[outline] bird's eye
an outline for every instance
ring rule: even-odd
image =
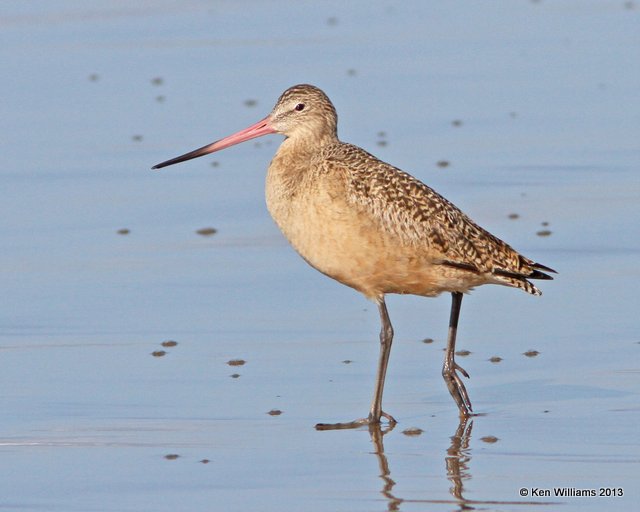
[[[305,108],[305,104],[301,103],[299,103],[293,108],[297,111],[301,111]]]

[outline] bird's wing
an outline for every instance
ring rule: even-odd
[[[397,237],[400,243],[421,246],[434,255],[434,262],[474,272],[491,273],[503,278],[509,284],[516,286],[512,281],[530,278],[551,278],[538,270],[551,270],[521,255],[507,244],[479,226],[453,204],[432,189],[409,174],[379,160],[357,146],[341,143],[324,156],[326,166],[336,172],[343,172],[349,201],[355,207],[366,210],[371,217],[376,219],[382,229]]]

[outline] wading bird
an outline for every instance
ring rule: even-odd
[[[324,274],[360,292],[377,304],[381,321],[380,352],[373,398],[368,417],[350,422],[334,424],[319,424],[317,428],[349,428],[380,423],[382,416],[394,425],[397,421],[382,409],[383,390],[393,335],[393,331],[385,302],[385,293],[410,294],[431,297],[450,291],[452,299],[447,345],[442,375],[463,419],[473,414],[471,401],[458,372],[468,378],[467,372],[454,359],[457,326],[463,294],[480,285],[497,284],[518,288],[532,295],[541,295],[540,291],[529,279],[553,279],[546,273],[556,271],[521,255],[505,243],[479,226],[453,204],[414,177],[380,160],[357,146],[342,142],[337,137],[337,112],[327,96],[317,87],[303,84],[291,87],[282,94],[269,115],[250,127],[198,149],[153,166],[157,169],[211,153],[263,135],[278,133],[286,136],[268,168],[266,183],[266,200],[269,212],[294,249],[312,266]]]

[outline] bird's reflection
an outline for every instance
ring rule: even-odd
[[[469,446],[473,422],[467,418],[461,420],[455,433],[451,438],[451,444],[447,451],[445,459],[447,474],[447,478],[453,483],[449,490],[452,495],[461,505],[461,510],[468,510],[470,507],[464,505],[466,501],[463,495],[464,488],[463,483],[471,478],[469,468],[469,464],[471,460],[471,452]]]
[[[388,460],[384,452],[383,436],[395,428],[395,424],[390,424],[383,430],[380,424],[374,424],[369,426],[369,431],[374,448],[374,453],[378,460],[380,475],[379,475],[383,482],[382,495],[388,500],[388,511],[398,511],[400,505],[404,500],[395,496],[392,491],[395,483],[391,476]]]
[[[461,511],[473,509],[463,495],[464,489],[464,482],[471,478],[469,464],[471,460],[470,439],[473,421],[467,418],[461,420],[454,434],[451,438],[451,443],[446,452],[445,459],[447,477],[452,483],[450,492]],[[387,501],[387,511],[398,511],[403,502],[415,502],[416,500],[407,500],[394,494],[393,489],[396,483],[391,476],[391,471],[387,457],[384,451],[383,437],[393,429],[393,425],[383,428],[379,425],[370,425],[369,431],[374,448],[374,453],[377,457],[381,478],[383,482],[381,493]],[[438,500],[417,500],[423,502],[438,502]]]

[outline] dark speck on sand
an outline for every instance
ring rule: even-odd
[[[196,233],[203,236],[211,236],[217,233],[217,229],[210,227],[206,227],[197,230]]]

